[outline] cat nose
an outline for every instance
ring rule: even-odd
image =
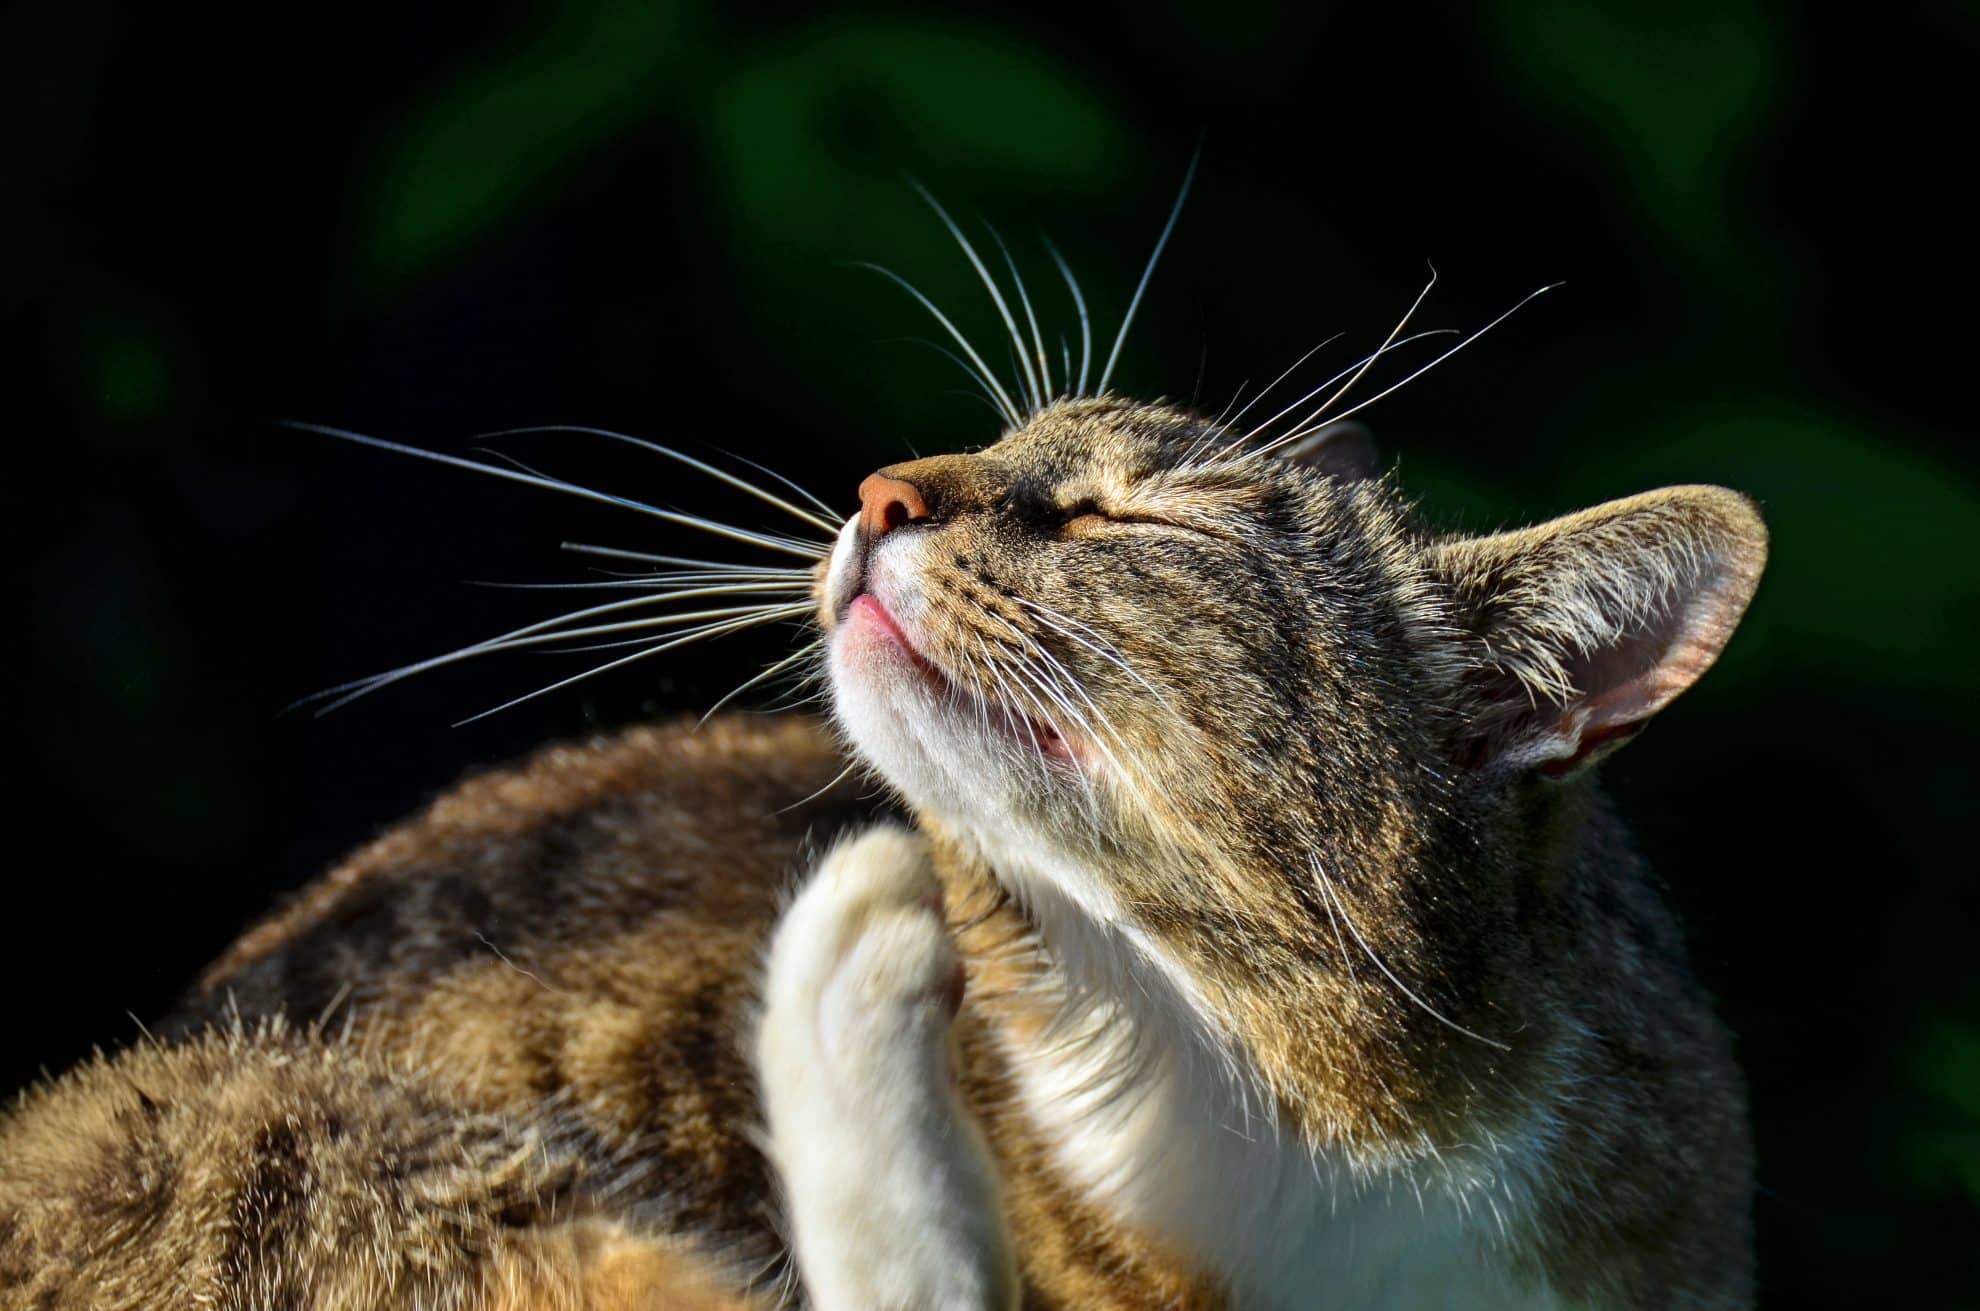
[[[930,518],[931,511],[927,501],[920,489],[910,482],[876,472],[864,480],[859,489],[862,528],[869,540],[876,540],[905,523]]]

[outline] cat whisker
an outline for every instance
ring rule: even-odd
[[[1073,396],[1087,395],[1087,382],[1092,352],[1091,324],[1086,302],[1078,282],[1069,265],[1054,243],[1044,238],[1044,243],[1060,273],[1074,302],[1080,326],[1081,340],[1080,368],[1077,384],[1073,388]],[[1071,383],[1070,362],[1068,358],[1067,379]]]
[[[1208,463],[1214,465],[1237,453],[1235,458],[1241,460],[1268,453],[1283,443],[1276,439],[1261,447],[1246,450],[1240,449],[1292,412],[1302,407],[1315,396],[1352,374],[1358,374],[1386,354],[1431,337],[1457,335],[1456,329],[1429,329],[1388,342],[1373,352],[1360,358],[1311,389],[1282,410],[1245,433],[1232,438],[1209,459]]]
[[[1008,629],[1020,646],[1014,658],[1044,680],[1042,687],[1102,750],[1106,750],[1093,723],[1071,703],[1073,697],[1086,706],[1114,740],[1125,751],[1125,744],[1107,716],[1092,700],[1079,680],[1045,647],[1007,618],[997,614],[997,619]],[[1118,770],[1120,762],[1109,753],[1109,758]]]
[[[1004,416],[1001,403],[995,395],[988,390],[980,373],[964,359],[938,343],[919,338],[909,339],[915,344],[924,346],[940,354],[963,370],[977,386],[977,390],[959,393],[975,400],[980,400],[990,405],[994,413]]]
[[[1003,713],[1014,717],[1030,740],[1038,763],[1042,766],[1045,762],[1045,751],[1031,715],[1017,708],[1021,699],[1015,692],[1000,663],[993,659],[983,644],[982,638],[978,638],[977,643],[980,656],[980,673],[986,675],[997,687],[996,705]],[[1049,725],[1049,715],[1044,721]]]
[[[915,286],[885,267],[867,261],[852,261],[849,266],[869,270],[889,279],[904,290],[928,311],[958,345],[972,364],[977,377],[987,390],[995,396],[998,410],[1012,428],[1022,427],[1024,420],[1015,402],[967,338],[939,308]]]
[[[557,582],[521,582],[494,580],[465,580],[466,585],[509,590],[652,590],[659,587],[698,584],[723,584],[726,590],[738,592],[802,592],[810,590],[809,582],[772,577],[759,580],[742,579],[733,574],[680,572],[642,575],[623,575],[600,580]]]
[[[332,427],[287,420],[285,426],[419,458],[638,512],[674,524],[692,528],[765,549],[815,560],[824,558],[829,552],[829,546],[772,534],[754,532],[697,516],[667,510],[556,478],[432,451]]]
[[[1229,401],[1209,426],[1214,430],[1220,430],[1227,426],[1227,420],[1232,410],[1243,397],[1250,384],[1248,377],[1241,382]],[[1193,446],[1190,456],[1196,454]]]
[[[658,443],[609,430],[577,425],[539,425],[509,429],[483,434],[483,438],[550,433],[567,433],[597,436],[626,443],[686,465],[710,476],[829,534],[837,534],[841,522],[799,507],[749,481],[702,460]]]
[[[546,645],[575,638],[676,625],[682,623],[775,611],[796,614],[809,612],[810,603],[762,604],[655,616],[608,624],[589,625],[573,629],[557,627],[569,622],[644,605],[651,605],[717,593],[707,589],[690,589],[682,592],[642,596],[576,611],[520,628],[490,639],[374,675],[335,686],[298,700],[291,708],[334,696],[314,712],[320,717],[380,689],[420,673],[485,654]]]
[[[860,763],[855,757],[836,776],[812,793],[789,805],[770,813],[780,815],[801,809],[813,801],[831,791],[860,768]]]
[[[1118,774],[1127,777],[1129,772],[1108,742],[1126,752],[1127,748],[1118,731],[1106,715],[1091,699],[1070,672],[1044,648],[1024,637],[1025,644],[1046,664],[1042,668],[1021,652],[1017,657],[1020,673],[1027,671],[1039,690],[1054,702],[1103,756]],[[1088,708],[1092,717],[1073,704],[1073,697]]]
[[[284,710],[292,710],[353,689],[364,688],[388,677],[394,680],[475,653],[488,646],[554,628],[558,624],[657,603],[666,598],[644,595],[584,608],[519,628],[439,657],[435,657],[382,674],[345,682],[299,698]],[[318,711],[321,715],[345,702],[339,701]]]
[[[1047,626],[1067,639],[1076,642],[1124,672],[1168,708],[1174,709],[1166,694],[1143,675],[1103,636],[1089,626],[1047,606],[1021,596],[1013,598]],[[1080,636],[1073,628],[1081,629],[1095,640]]]
[[[649,563],[665,564],[723,573],[743,573],[784,576],[796,579],[811,578],[811,568],[752,564],[746,565],[651,553],[567,541],[560,544],[560,549],[568,552]]]
[[[782,484],[808,501],[834,523],[843,522],[843,516],[839,510],[787,476],[747,457],[724,451],[728,457],[753,468]]]
[[[486,446],[470,447],[475,453],[499,460],[508,465],[527,474],[541,479],[552,480],[552,476],[528,464],[511,454]]]
[[[795,606],[755,612],[723,623],[706,625],[686,634],[667,640],[552,683],[456,722],[455,728],[472,723],[595,676],[651,656],[711,637],[745,629],[804,612],[809,607]]]
[[[913,186],[938,217],[957,243],[988,292],[1006,328],[1016,352],[1017,373],[1020,381],[1028,392],[1031,402],[1028,413],[1034,413],[1043,405],[1040,383],[1025,356],[1025,346],[1005,297],[972,244],[947,212],[926,188],[916,181]]]
[[[1329,416],[1319,413],[1309,416],[1300,427],[1256,452],[1262,454],[1315,430],[1314,425],[1324,419],[1327,423],[1342,422],[1379,401],[1445,361],[1498,326],[1536,298],[1560,287],[1563,283],[1552,283],[1534,290],[1492,320],[1413,372],[1383,390],[1337,415]]]
[[[1502,1051],[1511,1051],[1510,1045],[1477,1033],[1449,1019],[1413,991],[1384,963],[1362,935],[1347,912],[1331,879],[1316,858],[1309,858],[1309,866],[1317,878],[1331,914],[1339,915],[1338,924],[1344,924],[1349,932],[1374,964],[1405,997],[1427,1014],[1454,1031]]]
[[[1307,350],[1269,384],[1255,395],[1249,402],[1226,422],[1220,418],[1218,427],[1235,427],[1248,412],[1315,355],[1341,338],[1345,334],[1338,332],[1326,338]]]
[[[1370,367],[1389,349],[1408,324],[1436,284],[1438,275],[1432,265],[1429,278],[1417,296],[1376,351],[1366,359],[1347,381],[1314,412],[1315,416],[1323,413],[1351,390]],[[1247,436],[1247,439],[1284,414],[1279,415]]]
[[[1192,157],[1174,204],[1144,270],[1118,330],[1098,383],[1097,393],[1105,394],[1119,355],[1149,282],[1177,222],[1194,180],[1201,157],[1200,145]]]
[[[1040,404],[1056,399],[1057,389],[1051,376],[1045,344],[1023,279],[1007,246],[996,229],[986,223],[986,227],[997,244],[1012,277],[1037,353],[1038,370],[1042,384]]]
[[[701,717],[697,724],[702,724],[741,694],[773,678],[787,669],[808,659],[823,647],[824,639],[814,639],[784,658],[773,663],[714,702]]]
[[[553,646],[531,642],[491,649],[505,651],[530,648],[527,653],[539,656],[559,656],[603,650],[621,649],[653,640],[649,630],[673,626],[669,620],[687,616],[659,618],[649,622],[631,623],[615,626],[618,631],[637,631],[642,634],[636,637],[566,646]],[[580,635],[575,632],[550,636],[568,639]],[[718,627],[727,620],[711,621],[711,626]]]

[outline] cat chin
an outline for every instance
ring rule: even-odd
[[[968,722],[954,689],[931,675],[919,659],[853,610],[849,611],[828,645],[827,660],[835,717],[857,752],[916,807],[956,816],[1002,809],[1023,790],[1012,777],[1006,749],[988,744],[978,723]]]

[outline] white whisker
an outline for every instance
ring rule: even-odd
[[[1146,678],[1102,635],[1092,628],[1069,616],[1024,597],[1015,597],[1018,603],[1033,613],[1037,618],[1062,636],[1085,647],[1120,669],[1138,682],[1164,705],[1173,708],[1165,693]],[[1091,635],[1097,641],[1090,641],[1060,624],[1071,625]]]
[[[995,228],[985,224],[997,244],[1012,277],[1037,353],[1038,368],[1042,383],[1041,404],[1056,398],[1057,390],[1051,376],[1046,348],[1024,281],[1007,246]]]
[[[1344,334],[1336,332],[1305,352],[1269,384],[1254,396],[1252,400],[1228,420],[1228,427],[1235,427],[1252,408],[1280,385],[1283,381],[1320,351],[1339,339]],[[1225,421],[1220,419],[1219,426],[1226,426]]]
[[[1564,284],[1554,283],[1538,288],[1479,329],[1464,338],[1449,349],[1390,386],[1337,415],[1329,416],[1319,413],[1308,417],[1300,427],[1260,449],[1260,455],[1315,430],[1313,425],[1323,419],[1329,424],[1342,422],[1381,400],[1442,363],[1505,321],[1531,301]]]
[[[1424,303],[1424,299],[1437,284],[1437,265],[1431,265],[1430,280],[1424,283],[1424,288],[1416,294],[1416,299],[1410,302],[1410,308],[1402,312],[1402,319],[1396,319],[1396,327],[1392,327],[1380,345],[1354,369],[1354,374],[1340,385],[1340,390],[1322,402],[1320,408],[1302,420],[1303,424],[1313,421],[1313,416],[1326,413],[1328,408],[1353,389],[1364,373],[1374,367],[1374,363],[1396,345],[1396,338],[1409,325],[1412,318]],[[1247,442],[1304,404],[1317,392],[1332,385],[1340,374],[1335,374],[1335,378],[1331,378],[1303,396],[1243,436],[1240,442]]]
[[[917,338],[913,342],[935,351],[958,366],[977,386],[977,391],[960,393],[974,400],[979,400],[989,404],[993,412],[1003,417],[1000,401],[988,388],[979,372],[964,359],[938,343]]]
[[[976,375],[988,391],[995,395],[999,411],[1012,428],[1022,427],[1023,420],[1018,407],[974,347],[949,318],[938,309],[931,300],[905,279],[880,265],[863,261],[853,261],[850,266],[869,270],[884,276],[907,292],[931,314],[957,344],[974,366]]]
[[[697,641],[769,622],[792,613],[802,613],[807,607],[788,607],[779,612],[767,612],[744,616],[726,623],[707,626],[690,633],[662,642],[550,684],[456,722],[455,727],[466,725],[586,679],[644,658]]]
[[[714,702],[704,713],[698,723],[703,723],[742,693],[761,684],[794,665],[803,661],[822,648],[824,640],[814,639],[782,659],[773,663]]]
[[[781,575],[797,579],[811,577],[811,568],[762,565],[744,565],[651,553],[567,541],[560,544],[560,549],[570,552],[643,562],[677,565],[704,569],[712,572]]]
[[[772,813],[779,815],[799,809],[834,789],[861,766],[855,758],[832,779],[812,793],[788,806],[782,808]]]
[[[1042,404],[1040,385],[1025,357],[1025,349],[1015,321],[1000,288],[965,235],[947,212],[927,189],[917,182],[912,184],[948,230],[981,280],[1006,327],[1017,354],[1018,373],[1031,398],[1030,412],[1035,412]]]
[[[1431,337],[1457,335],[1455,329],[1433,329],[1421,331],[1385,344],[1369,354],[1351,363],[1304,394],[1281,411],[1245,433],[1235,436],[1210,457],[1210,463],[1214,464],[1227,458],[1235,451],[1242,460],[1270,452],[1284,443],[1275,438],[1264,446],[1245,451],[1240,449],[1248,442],[1263,433],[1287,414],[1302,407],[1315,396],[1351,374],[1358,374],[1386,354]]]
[[[1409,988],[1380,958],[1362,935],[1347,911],[1325,870],[1316,859],[1309,858],[1309,865],[1319,880],[1322,891],[1330,906],[1369,958],[1402,994],[1426,1013],[1454,1031],[1502,1051],[1511,1051],[1510,1045],[1477,1033],[1449,1019]]]
[[[1098,393],[1105,394],[1120,352],[1154,270],[1158,263],[1179,217],[1192,185],[1201,157],[1201,146],[1192,157],[1177,197],[1124,316],[1098,383]]]
[[[723,589],[738,592],[801,592],[809,590],[809,583],[779,578],[767,578],[760,581],[739,581],[735,575],[722,573],[666,573],[650,575],[631,575],[594,581],[554,582],[517,582],[493,580],[465,580],[467,585],[508,590],[651,590],[658,587],[694,584],[731,584]]]
[[[1080,325],[1081,341],[1080,369],[1077,384],[1072,391],[1075,396],[1087,395],[1087,382],[1092,351],[1091,323],[1085,299],[1077,280],[1067,262],[1056,246],[1049,239],[1045,239],[1045,244],[1061,275],[1074,302]],[[1071,380],[1070,363],[1067,370],[1069,384]]]
[[[285,420],[285,426],[469,470],[610,505],[762,548],[812,559],[823,559],[829,552],[829,546],[804,542],[782,536],[752,532],[696,516],[666,510],[555,478],[492,465],[322,425]]]
[[[707,462],[652,441],[593,427],[573,425],[538,425],[504,430],[483,434],[484,438],[545,433],[571,433],[597,436],[626,443],[684,464],[777,508],[828,534],[836,534],[840,522],[801,508],[750,482]]]
[[[751,467],[778,481],[797,494],[807,500],[833,522],[842,524],[844,516],[839,510],[787,476],[752,459],[730,452],[723,452],[731,458]]]
[[[437,656],[323,690],[295,702],[291,708],[334,696],[315,712],[319,717],[373,692],[412,676],[481,655],[538,646],[577,638],[762,612],[773,609],[804,613],[810,609],[809,603],[763,604],[672,614],[569,629],[556,626],[576,620],[631,608],[715,594],[712,589],[693,589],[681,592],[646,595],[584,609],[546,620]]]

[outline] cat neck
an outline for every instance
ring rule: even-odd
[[[976,834],[938,837],[938,858],[964,918],[963,948],[971,963],[973,1007],[994,1031],[1027,1123],[1074,1187],[1129,1226],[1152,1232],[1219,1274],[1247,1305],[1400,1307],[1436,1303],[1442,1289],[1462,1290],[1456,1304],[1490,1307],[1552,1306],[1511,1279],[1508,1242],[1528,1207],[1511,1153],[1523,1135],[1492,1135],[1481,1145],[1456,1144],[1377,1162],[1302,1135],[1235,1043],[1197,979],[1165,954],[1098,890],[1103,884],[1042,843],[1005,841],[989,851]]]

